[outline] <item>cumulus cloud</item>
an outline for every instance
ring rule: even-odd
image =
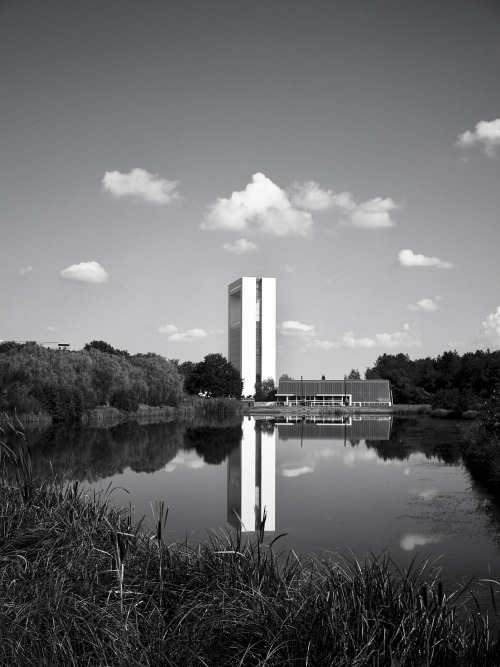
[[[409,304],[406,310],[415,311],[420,311],[433,312],[438,310],[438,305],[437,301],[439,301],[439,297],[435,297],[435,300],[428,298],[424,298],[420,300],[415,304]]]
[[[191,343],[204,338],[208,336],[207,332],[201,328],[193,328],[186,331],[182,331],[172,324],[167,324],[169,325],[159,327],[158,332],[162,334],[166,334],[168,342],[183,343]]]
[[[297,468],[286,468],[281,471],[281,475],[289,478],[298,477],[304,474],[313,473],[315,468],[311,466],[304,466]]]
[[[301,323],[297,321],[289,320],[287,321],[283,321],[279,327],[279,331],[282,335],[289,336],[310,336],[314,335],[314,326]]]
[[[257,250],[257,245],[254,243],[243,238],[241,238],[233,243],[227,242],[222,246],[225,251],[235,253],[233,254],[241,255],[251,251]]]
[[[427,536],[416,534],[406,534],[401,537],[400,542],[400,547],[405,551],[411,551],[418,547],[422,547],[434,543],[439,543],[443,539],[439,536]]]
[[[109,275],[105,270],[97,261],[90,261],[88,262],[82,262],[78,264],[74,264],[65,269],[60,272],[60,277],[65,280],[76,282],[93,283],[95,284],[107,282]]]
[[[486,319],[482,323],[483,331],[481,338],[484,343],[490,347],[496,348],[500,348],[500,306],[498,306],[495,312],[488,315]]]
[[[221,230],[243,232],[261,232],[281,237],[289,235],[291,236],[310,237],[313,231],[313,219],[309,212],[299,210],[293,206],[284,190],[274,183],[262,173],[256,173],[244,190],[233,192],[230,198],[218,198],[210,205],[206,216],[201,226],[204,230]]]
[[[455,145],[461,148],[469,148],[479,144],[482,145],[484,152],[490,157],[495,157],[497,148],[500,147],[500,118],[490,121],[481,121],[476,124],[474,131],[467,131],[458,136]]]
[[[31,266],[25,266],[27,267],[23,267],[18,270],[19,275],[25,275],[32,272],[33,271],[33,267]]]
[[[309,181],[302,183],[294,182],[289,190],[291,199],[294,205],[305,210],[312,211],[323,211],[334,207],[349,208],[352,204],[352,196],[347,192],[336,194],[330,189],[322,189],[319,184],[313,181]]]
[[[416,254],[410,249],[403,249],[398,254],[398,260],[400,265],[406,267],[434,267],[442,269],[450,269],[455,267],[451,262],[442,260],[437,257],[428,257],[421,254]]]
[[[178,198],[178,194],[176,189],[180,182],[159,178],[158,174],[152,174],[145,170],[140,168],[134,168],[128,173],[122,173],[118,171],[105,172],[102,182],[102,186],[104,191],[108,192],[116,198],[132,197],[136,199],[159,204],[167,204]]]
[[[394,226],[394,222],[391,217],[391,212],[401,207],[390,198],[376,197],[361,203],[357,203],[350,192],[335,193],[332,189],[322,189],[315,181],[309,181],[301,184],[296,182],[290,187],[290,193],[293,204],[300,208],[313,212],[336,209],[343,215],[347,224],[357,227],[370,228],[374,229]]]
[[[372,348],[376,347],[389,348],[414,347],[420,347],[422,344],[418,337],[414,336],[411,331],[410,325],[407,323],[403,325],[402,330],[390,333],[378,333],[372,338],[366,337],[356,338],[353,331],[348,331],[344,333],[340,341],[322,340],[315,337],[311,342],[311,346],[317,348],[327,350],[341,348]]]
[[[395,224],[390,215],[391,211],[395,210],[400,207],[390,198],[384,198],[377,197],[360,204],[359,204],[351,214],[350,219],[353,226],[373,229],[391,227]]]

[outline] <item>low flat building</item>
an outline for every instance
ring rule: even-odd
[[[393,402],[391,386],[389,380],[347,380],[280,380],[276,399],[278,404],[287,405],[366,407],[374,407],[391,406]]]

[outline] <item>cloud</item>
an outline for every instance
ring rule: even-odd
[[[293,183],[289,190],[291,199],[294,205],[302,209],[310,211],[323,211],[335,207],[344,208],[352,206],[352,196],[347,192],[336,194],[331,189],[322,189],[319,184],[313,181],[308,181],[301,184],[297,182]]]
[[[281,471],[281,475],[285,477],[291,478],[301,476],[301,475],[314,472],[314,467],[310,466],[304,466],[299,468],[292,468],[286,469],[286,468]]]
[[[168,335],[167,342],[184,343],[191,343],[204,338],[208,336],[207,332],[201,328],[193,328],[186,331],[180,331],[175,325],[169,324],[168,325],[159,327],[158,330],[159,333]]]
[[[342,348],[363,348],[367,349],[376,347],[389,348],[414,347],[420,347],[422,344],[420,340],[411,333],[410,325],[406,323],[402,326],[402,331],[398,331],[391,333],[382,333],[376,334],[374,338],[355,338],[353,331],[348,331],[344,333],[340,341],[335,341],[323,340],[315,338],[311,341],[311,346],[317,348],[326,350]]]
[[[25,275],[32,272],[33,271],[33,267],[31,266],[27,266],[19,269],[18,272],[19,275]]]
[[[345,221],[352,226],[375,229],[394,226],[394,222],[389,213],[401,207],[390,198],[377,197],[358,204],[353,197],[351,193],[347,191],[337,194],[331,189],[322,189],[315,181],[308,181],[302,184],[295,182],[290,189],[290,194],[293,204],[298,207],[313,212],[336,209],[345,217]]]
[[[46,331],[51,332],[56,332],[59,330],[55,327],[50,325],[46,327]]]
[[[140,168],[134,168],[128,173],[122,173],[118,171],[106,172],[102,180],[102,184],[103,190],[108,192],[116,198],[132,197],[136,199],[159,204],[167,204],[178,198],[178,194],[176,189],[180,182],[159,178],[157,174],[152,174],[145,170]]]
[[[498,306],[495,312],[488,315],[486,319],[482,322],[483,332],[481,336],[482,341],[484,344],[494,348],[500,348],[500,306]]]
[[[422,547],[428,545],[426,544],[439,543],[443,539],[439,536],[427,536],[415,534],[404,534],[400,540],[400,547],[405,551],[411,551],[417,547],[417,546]]]
[[[447,261],[444,261],[436,257],[427,257],[421,254],[414,254],[412,250],[408,249],[403,249],[398,254],[398,261],[401,266],[410,267],[434,267],[442,269],[449,269],[454,268],[453,264]]]
[[[415,311],[420,311],[433,312],[437,310],[438,306],[437,302],[439,299],[439,297],[435,297],[435,301],[429,298],[424,298],[420,300],[415,304],[409,304],[406,310]]]
[[[284,321],[279,325],[278,329],[280,334],[287,336],[310,336],[315,335],[314,326],[301,323],[297,321]]]
[[[474,131],[467,131],[458,136],[455,145],[461,148],[469,148],[478,144],[482,145],[484,151],[488,156],[493,158],[496,154],[496,150],[500,145],[500,118],[490,121],[481,121],[477,123]]]
[[[377,197],[360,204],[353,212],[350,217],[352,225],[356,227],[371,228],[371,229],[392,227],[395,224],[390,216],[391,211],[395,210],[400,207],[390,198],[384,198]]]
[[[310,213],[299,210],[292,205],[285,191],[274,183],[262,173],[256,173],[244,190],[233,192],[230,198],[218,198],[210,205],[206,216],[200,227],[205,230],[221,230],[241,232],[261,232],[281,237],[286,236],[299,236],[304,238],[311,237],[313,230],[313,220]]]
[[[82,262],[78,264],[74,264],[65,269],[60,272],[60,277],[65,280],[76,282],[93,283],[95,284],[107,282],[109,275],[105,270],[98,262],[92,261],[88,262]]]
[[[233,243],[227,242],[222,246],[225,251],[234,253],[238,255],[241,255],[251,251],[257,250],[257,245],[254,243],[243,238],[241,238]]]

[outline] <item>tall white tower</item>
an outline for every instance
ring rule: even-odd
[[[243,277],[228,285],[228,360],[240,371],[243,381],[243,396],[254,395],[257,378],[263,380],[271,378],[276,382],[276,278],[267,278]]]

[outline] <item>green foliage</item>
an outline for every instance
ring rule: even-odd
[[[348,380],[357,380],[361,379],[361,377],[358,369],[352,369],[351,370],[348,376],[347,377]]]
[[[255,385],[255,401],[274,401],[276,397],[277,390],[273,378],[268,378],[263,380],[258,379]]]
[[[500,385],[498,385],[484,406],[482,411],[473,423],[467,427],[465,442],[462,449],[464,461],[471,472],[481,480],[499,489],[500,485]]]
[[[84,411],[100,405],[110,404],[128,411],[136,411],[140,403],[156,406],[178,406],[182,396],[182,378],[175,367],[160,355],[152,354],[129,356],[118,351],[106,352],[99,349],[99,345],[89,344],[84,351],[71,352],[49,349],[35,344],[17,345],[7,345],[0,354],[0,411],[11,413],[46,412],[52,416],[54,422],[79,422]]]
[[[112,347],[109,343],[101,340],[98,341],[94,340],[89,343],[85,344],[83,350],[88,351],[92,349],[96,349],[107,354],[111,354],[116,355],[128,357],[130,356],[127,350],[120,350]]]
[[[279,381],[291,381],[295,379],[285,373],[280,376]]]
[[[431,403],[435,407],[453,409],[463,412],[469,409],[474,409],[490,397],[493,389],[500,379],[500,351],[478,350],[461,356],[455,351],[446,351],[435,359],[430,358],[411,360],[407,354],[400,353],[396,355],[384,354],[378,357],[373,367],[367,369],[365,375],[366,379],[388,379],[391,383],[395,403]]]
[[[195,394],[202,393],[212,397],[229,397],[240,398],[242,393],[243,383],[239,371],[219,353],[206,355],[203,361],[196,364],[192,371],[185,379],[185,389],[188,393]]]

